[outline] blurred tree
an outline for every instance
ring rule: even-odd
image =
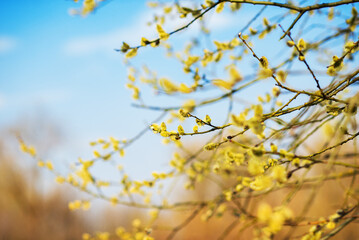
[[[68,183],[90,195],[88,199],[71,201],[69,205],[70,210],[88,209],[92,199],[103,199],[115,205],[129,206],[148,210],[149,218],[135,218],[130,229],[119,227],[112,232],[84,233],[82,239],[151,239],[156,236],[169,239],[197,238],[216,239],[233,238],[274,239],[327,239],[337,236],[353,239],[359,237],[358,232],[348,227],[358,221],[359,213],[358,180],[357,107],[359,96],[357,89],[359,66],[356,56],[359,44],[357,27],[359,20],[356,8],[358,0],[292,2],[288,1],[222,0],[174,1],[149,2],[149,7],[158,9],[150,24],[159,35],[154,38],[143,37],[138,44],[124,43],[117,51],[124,53],[128,72],[127,86],[133,93],[136,107],[162,112],[150,127],[153,132],[161,136],[166,144],[171,144],[177,148],[169,162],[171,168],[166,172],[154,172],[150,178],[136,180],[127,175],[120,164],[117,169],[121,181],[107,179],[95,169],[102,164],[118,164],[118,155],[123,156],[126,148],[142,136],[145,130],[129,140],[120,140],[113,137],[92,142],[95,149],[93,159],[80,159],[68,175],[57,172],[51,162],[41,160],[34,148],[20,140],[22,149],[38,160],[39,166],[45,167],[54,173],[59,183]],[[131,58],[140,58],[142,48],[163,47],[167,56],[177,62],[173,76],[163,77],[151,68],[151,63],[141,67]],[[212,32],[207,16],[220,16],[230,12],[242,16],[231,32],[231,36],[219,36]],[[161,103],[178,102],[178,96],[187,100],[174,106],[153,106],[148,99],[145,85],[149,87],[161,98]],[[91,13],[106,1],[84,0],[82,8],[71,12],[84,15]],[[176,34],[198,26],[200,30],[187,41],[176,42]],[[180,21],[183,25],[170,31],[166,26],[172,21]],[[197,144],[186,143],[185,138],[196,138]],[[184,194],[180,184],[196,194]],[[201,220],[205,227],[199,232]],[[170,198],[169,192],[178,192]]]
[[[57,187],[51,187],[51,192],[45,189],[46,176],[41,173],[35,164],[28,162],[15,151],[12,147],[11,135],[15,132],[20,132],[34,143],[45,135],[48,143],[42,144],[41,150],[45,154],[46,150],[53,147],[53,143],[59,143],[58,129],[48,124],[41,124],[42,127],[41,136],[36,136],[32,130],[37,127],[29,127],[37,121],[29,121],[26,123],[21,123],[17,126],[1,128],[0,153],[0,239],[50,239],[78,239],[84,230],[89,228],[90,224],[86,221],[78,214],[71,214],[67,207],[67,202],[77,195],[73,192]],[[38,135],[41,131],[37,131]]]

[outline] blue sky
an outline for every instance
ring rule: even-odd
[[[39,118],[39,114],[53,122],[64,131],[68,142],[62,144],[53,156],[58,161],[71,162],[81,156],[89,156],[92,152],[85,151],[89,141],[102,137],[115,136],[120,138],[130,137],[138,131],[125,126],[128,124],[137,124],[142,128],[144,119],[136,118],[128,112],[136,114],[137,110],[130,107],[130,94],[124,87],[126,71],[122,64],[122,56],[112,49],[120,46],[125,37],[123,29],[134,21],[145,9],[144,1],[116,1],[85,18],[67,14],[70,8],[79,6],[70,1],[4,1],[0,1],[0,116],[0,126],[6,127],[22,119],[29,120],[33,118]],[[92,41],[89,46],[76,52],[76,45]],[[35,135],[43,129],[33,129]]]
[[[123,56],[112,49],[122,46],[122,41],[137,42],[142,35],[139,31],[150,36],[153,29],[146,30],[146,21],[150,20],[152,15],[143,1],[114,1],[86,17],[68,15],[69,8],[81,6],[70,1],[44,1],[0,1],[0,95],[0,125],[4,128],[18,122],[30,122],[42,118],[52,122],[64,132],[66,141],[51,150],[49,157],[56,163],[67,163],[76,161],[78,157],[91,158],[92,152],[88,143],[99,138],[115,137],[120,139],[133,137],[159,115],[155,112],[145,111],[131,107],[131,93],[125,87],[127,71],[123,64]],[[165,166],[164,162],[170,154],[170,150],[164,151],[159,137],[155,135],[155,142],[151,133],[145,136],[127,152],[126,157],[129,172],[138,176],[150,175],[151,171]],[[165,66],[162,61],[152,61],[157,57],[149,52],[141,61],[151,60],[155,66]],[[41,136],[40,132],[46,130],[41,128],[32,129],[32,134]]]
[[[156,35],[154,29],[146,28],[146,23],[152,16],[144,1],[113,1],[86,17],[68,15],[69,8],[81,6],[70,1],[42,1],[28,1],[0,1],[0,95],[0,126],[5,127],[22,120],[27,121],[31,119],[45,118],[55,122],[65,133],[67,141],[56,148],[50,156],[56,161],[72,162],[80,156],[90,158],[91,152],[88,145],[90,141],[111,136],[119,138],[130,138],[157,117],[158,113],[138,109],[131,107],[131,94],[125,87],[127,72],[123,65],[123,57],[112,49],[122,46],[122,41],[138,43],[141,36],[151,37]],[[139,143],[128,151],[128,161],[136,164],[129,164],[130,171],[140,174],[144,172],[148,173],[148,169],[157,169],[152,165],[164,166],[164,162],[170,154],[169,150],[163,152],[160,137],[147,134]],[[158,52],[145,50],[140,61],[149,62],[155,67],[162,69],[167,76],[177,69],[165,68],[163,60],[157,60]],[[230,17],[226,15],[215,21],[212,25],[213,29],[223,28],[222,23],[230,27]],[[34,135],[43,129],[33,129]],[[136,161],[141,161],[140,170]]]
[[[51,1],[46,0],[30,1],[19,1],[1,0],[0,7],[0,126],[6,127],[17,121],[41,117],[55,122],[66,134],[66,142],[54,149],[52,156],[55,161],[72,162],[79,156],[86,157],[92,156],[87,142],[103,137],[113,136],[119,138],[130,138],[157,117],[158,113],[131,107],[131,94],[125,87],[127,71],[123,65],[123,57],[112,49],[121,47],[122,41],[138,43],[141,36],[154,37],[154,28],[146,28],[146,21],[151,19],[152,14],[145,5],[145,1],[113,1],[86,17],[68,15],[69,8],[80,6],[69,0]],[[161,139],[148,133],[136,144],[129,149],[126,160],[128,171],[140,176],[164,166],[170,155],[170,149],[164,150],[160,143]],[[210,26],[221,40],[230,39],[236,32],[240,25],[245,25],[247,21],[258,9],[250,8],[236,16],[224,13],[218,18],[213,17]],[[159,55],[159,49],[145,49],[139,53],[138,62],[147,63],[167,76],[181,74],[178,66],[172,67],[171,60],[164,61]],[[270,53],[278,49],[268,47],[268,41],[266,45],[258,45],[256,50]],[[189,31],[175,35],[179,42],[190,37],[193,32]],[[178,22],[167,29],[173,30],[175,26],[179,26],[184,22]],[[206,109],[213,112],[223,111],[223,108]],[[156,100],[148,98],[153,103],[160,103],[163,99]],[[42,129],[33,129],[34,134]],[[255,98],[255,95],[244,98],[248,99]],[[282,32],[276,32],[277,39]]]
[[[111,31],[115,28],[121,28],[133,20],[132,18],[141,11],[141,4],[130,6],[132,1],[117,1],[93,15],[86,18],[78,17],[72,17],[67,14],[69,8],[75,6],[71,1],[39,1],[35,4],[30,1],[25,1],[21,4],[10,1],[1,1],[0,6],[1,23],[0,38],[8,47],[3,49],[0,53],[1,70],[0,75],[2,107],[2,111],[7,111],[7,117],[0,121],[11,121],[18,116],[19,112],[35,107],[45,107],[52,114],[58,114],[57,118],[63,116],[81,114],[85,105],[91,106],[101,111],[105,106],[100,107],[96,102],[97,98],[107,96],[111,99],[104,100],[122,102],[125,92],[121,83],[122,73],[124,69],[121,65],[122,60],[118,53],[113,52],[113,48],[104,49],[104,53],[95,48],[94,53],[89,50],[78,54],[71,54],[68,50],[70,44],[80,37],[90,38],[95,35],[104,34]],[[95,113],[85,117],[97,118]],[[122,39],[113,39],[120,44]],[[72,106],[68,108],[70,101]]]

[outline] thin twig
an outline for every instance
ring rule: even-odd
[[[314,73],[305,59],[305,57],[302,61],[304,62],[307,68],[313,77],[317,85],[317,87],[320,91],[323,97],[323,98],[327,98],[326,97],[321,87],[320,86],[319,81],[316,77]],[[292,37],[290,32],[285,32],[281,25],[279,23],[279,26],[285,34],[284,36],[287,35],[294,43],[294,45],[299,54],[299,55],[304,57],[304,55],[303,53],[295,43]]]
[[[283,39],[291,30],[301,17],[304,15],[305,11],[301,11],[297,16],[290,26],[284,33],[280,38],[281,39]]]
[[[171,233],[169,235],[166,239],[168,240],[173,239],[173,238],[178,232],[179,231],[184,227],[190,223],[204,207],[206,205],[202,205],[195,209],[189,217],[185,219],[185,221],[180,224],[172,229]]]

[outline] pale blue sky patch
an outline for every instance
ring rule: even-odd
[[[13,37],[5,36],[1,36],[0,34],[0,55],[3,54],[8,53],[12,51],[16,48],[17,44],[17,40]]]
[[[138,13],[134,20],[127,23],[120,28],[116,28],[109,31],[86,36],[76,36],[67,40],[64,45],[63,49],[66,55],[78,57],[81,56],[87,56],[93,54],[99,54],[99,53],[113,56],[113,49],[121,47],[123,41],[133,45],[140,44],[141,37],[145,37],[148,39],[154,39],[158,37],[155,25],[150,26],[146,23],[150,22],[154,15],[159,13],[159,11],[152,11],[148,9]],[[224,12],[220,14],[210,14],[206,16],[207,22],[207,26],[213,31],[225,30],[233,27],[237,24],[235,20],[236,19],[235,15],[228,12]],[[168,33],[187,24],[189,20],[187,19],[174,19],[165,23],[164,27]],[[197,22],[185,31],[183,33],[185,38],[199,32],[200,26]],[[176,36],[171,37],[175,38]]]
[[[0,111],[1,113],[1,109],[5,106],[6,102],[5,95],[4,96],[1,92],[0,95]]]

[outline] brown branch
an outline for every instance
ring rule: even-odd
[[[235,227],[240,223],[239,219],[235,219],[237,220],[234,220],[231,224],[226,227],[226,228],[219,237],[218,240],[222,240],[226,238]]]
[[[356,133],[352,136],[339,143],[322,150],[318,152],[311,155],[305,156],[303,157],[306,158],[311,158],[321,154],[325,152],[335,148],[344,144],[352,140],[358,136],[359,134],[359,132]]]
[[[290,33],[291,30],[301,17],[304,15],[305,11],[301,11],[297,16],[290,26],[284,33],[280,38],[280,40],[284,38],[288,33]]]
[[[225,0],[226,2],[237,3],[249,4],[256,5],[265,5],[269,6],[285,8],[299,12],[305,12],[313,10],[317,10],[319,9],[332,7],[349,4],[359,2],[359,0],[343,0],[335,2],[317,4],[304,7],[301,7],[286,3],[271,2],[263,1],[242,0]]]
[[[352,217],[350,218],[349,218],[345,221],[339,226],[332,231],[327,235],[320,239],[325,240],[326,240],[334,236],[335,235],[351,222],[357,219],[356,217]]]
[[[197,209],[195,209],[189,217],[185,219],[185,221],[180,224],[172,229],[171,233],[169,235],[166,239],[168,240],[173,239],[173,238],[178,232],[179,231],[191,222],[197,215],[205,206],[205,204],[201,204]]]
[[[213,4],[213,5],[209,7],[197,16],[190,21],[190,22],[183,26],[173,31],[168,33],[169,35],[169,36],[181,31],[188,28],[191,25],[196,21],[201,18],[208,12],[212,9],[216,7],[218,4],[222,2],[223,1],[219,1]],[[161,39],[162,38],[158,38],[151,41],[147,41],[149,42],[145,45],[146,46],[140,45],[133,47],[128,48],[130,49],[138,49],[142,47],[144,47],[151,44],[151,43],[155,43],[160,41]],[[115,51],[122,51],[122,49],[115,49]]]

